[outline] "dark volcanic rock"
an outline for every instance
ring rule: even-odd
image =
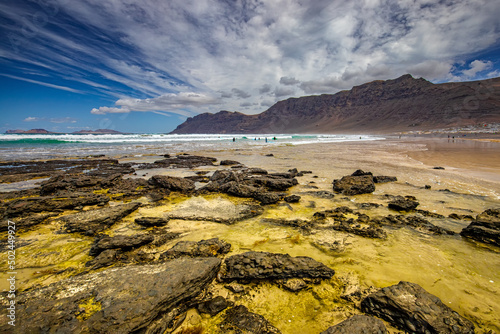
[[[419,204],[414,197],[407,196],[405,197],[400,196],[396,196],[396,198],[389,202],[388,205],[389,208],[398,211],[410,211],[415,209]]]
[[[108,249],[103,251],[93,259],[85,264],[86,267],[91,267],[91,269],[95,270],[101,268],[113,265],[124,257],[121,251],[117,249]]]
[[[132,333],[146,329],[156,317],[171,310],[178,305],[195,297],[214,279],[220,266],[221,260],[216,258],[194,259],[184,258],[157,265],[147,265],[113,268],[100,272],[77,276],[57,282],[45,288],[33,289],[18,296],[16,302],[16,332],[23,333]],[[0,332],[10,332],[12,326],[5,324],[0,326]]]
[[[280,201],[284,196],[283,194],[279,194],[270,192],[257,192],[259,193],[254,193],[252,197],[259,201],[262,205],[274,204]]]
[[[236,165],[240,165],[241,163],[237,161],[231,160],[222,160],[220,163],[221,166]]]
[[[169,221],[169,218],[153,217],[141,217],[135,219],[135,223],[142,226],[146,227],[163,226],[167,225]]]
[[[58,213],[40,213],[36,214],[33,214],[23,218],[16,218],[15,223],[16,230],[25,229],[29,228],[36,225],[40,224],[49,218],[53,217],[58,215]],[[0,231],[8,231],[8,219],[0,221]]]
[[[362,175],[358,176],[345,176],[338,180],[333,180],[333,191],[344,194],[349,196],[368,193],[372,193],[375,189],[373,178],[371,175]]]
[[[470,238],[484,243],[495,245],[500,247],[500,209],[490,209],[485,211],[477,216],[475,221],[461,231],[460,234],[464,237]]]
[[[462,317],[447,306],[437,297],[429,293],[417,284],[402,281],[398,284],[384,288],[366,297],[361,303],[361,308],[363,312],[372,314],[389,322],[394,326],[408,332],[427,333],[461,333],[474,334],[474,325],[468,320]]]
[[[423,218],[418,216],[406,215],[399,215],[395,216],[389,215],[381,218],[376,218],[372,220],[373,223],[381,225],[385,225],[395,227],[402,227],[406,226],[414,229],[421,232],[430,232],[436,235],[454,235],[456,232],[434,225],[428,221]]]
[[[171,191],[189,192],[195,190],[195,183],[191,180],[183,178],[160,175],[155,175],[148,180],[148,183],[157,187],[164,188]]]
[[[9,203],[5,209],[5,217],[9,218],[27,215],[30,213],[37,213],[46,211],[50,212],[67,209],[73,209],[79,207],[90,205],[103,204],[109,202],[109,198],[101,195],[89,195],[85,194],[85,196],[65,197],[61,198],[57,197],[56,198],[48,196],[14,200]]]
[[[290,203],[296,203],[300,201],[301,197],[297,195],[291,195],[289,196],[288,196],[284,198],[285,202]]]
[[[374,183],[382,183],[395,182],[397,181],[397,177],[389,176],[375,176],[373,177]]]
[[[283,191],[299,183],[294,177],[294,173],[279,173],[267,174],[267,171],[259,169],[245,169],[240,171],[220,170],[216,171],[210,178],[210,182],[199,191],[222,192],[234,196],[248,198],[253,198],[259,201],[264,205],[269,204],[274,204],[287,195],[278,191]]]
[[[322,332],[319,334],[383,334],[387,333],[387,329],[382,321],[376,318],[370,316],[362,315],[355,315],[350,318],[334,326],[333,326]]]
[[[231,303],[227,302],[225,298],[221,296],[218,296],[210,300],[202,302],[203,303],[198,304],[197,308],[200,313],[206,313],[212,315],[210,316],[214,316],[219,313],[223,310],[227,308],[230,304]]]
[[[206,240],[202,240],[198,242],[192,241],[181,241],[179,242],[160,256],[160,260],[164,260],[176,258],[183,256],[196,257],[216,257],[225,254],[229,252],[231,248],[231,244],[217,238],[214,238]]]
[[[267,321],[265,318],[260,315],[250,312],[244,305],[239,305],[227,310],[224,321],[220,324],[220,328],[223,333],[234,333],[257,334],[277,334],[281,332]]]
[[[335,272],[323,264],[308,257],[292,257],[287,254],[282,254],[262,252],[254,252],[252,251],[241,254],[233,255],[225,260],[226,271],[222,273],[221,279],[227,280],[270,279],[297,278],[331,278]]]
[[[200,156],[185,154],[180,154],[176,156],[171,156],[167,154],[163,156],[167,159],[158,160],[153,163],[139,165],[138,168],[142,169],[163,168],[193,168],[201,166],[213,166],[217,160],[216,158]]]
[[[131,213],[137,209],[142,204],[135,202],[94,210],[90,210],[60,217],[59,220],[65,224],[65,231],[69,233],[80,232],[88,235],[92,235],[98,232],[102,231]]]
[[[89,256],[96,256],[105,250],[110,249],[119,249],[123,251],[128,251],[146,244],[150,243],[154,240],[154,236],[146,234],[139,235],[134,235],[130,236],[126,235],[117,235],[112,237],[105,235],[99,235],[94,242],[89,252]]]

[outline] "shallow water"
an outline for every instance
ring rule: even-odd
[[[444,170],[432,170],[432,164],[441,162],[437,156],[429,166],[407,153],[424,149],[420,144],[386,142],[360,144],[284,146],[260,149],[214,150],[197,153],[218,158],[238,160],[248,166],[265,168],[271,171],[285,171],[290,168],[314,171],[298,179],[300,184],[289,191],[303,197],[298,204],[266,206],[264,215],[230,225],[201,221],[172,220],[166,227],[169,231],[182,233],[181,238],[173,240],[157,249],[148,250],[162,252],[181,240],[197,241],[217,237],[232,244],[231,255],[251,250],[285,253],[295,256],[309,256],[336,270],[335,277],[294,294],[269,283],[247,285],[247,293],[241,296],[230,293],[219,283],[215,287],[218,293],[262,315],[284,333],[318,333],[360,311],[340,297],[345,277],[359,282],[362,289],[369,286],[382,287],[395,284],[402,280],[416,283],[437,296],[448,306],[474,322],[479,333],[489,330],[500,331],[500,249],[466,240],[458,236],[435,236],[405,228],[399,229],[385,228],[388,234],[387,240],[369,239],[327,229],[304,235],[299,229],[263,222],[262,218],[310,219],[315,212],[345,205],[356,210],[359,203],[377,203],[385,206],[370,210],[358,210],[373,218],[395,213],[387,209],[387,194],[415,196],[420,203],[419,208],[447,216],[452,213],[476,215],[486,209],[500,207],[500,188],[494,180],[477,176],[449,166]],[[54,234],[60,226],[52,224],[40,227],[18,236],[20,240],[32,242],[27,246],[19,248],[19,287],[23,289],[36,284],[46,284],[83,271],[92,238],[78,235]],[[158,206],[145,206],[112,227],[107,234],[134,234],[144,230],[133,222],[138,216],[164,216],[178,209],[188,210],[195,208],[210,216],[209,208],[224,205],[244,205],[249,200],[220,195],[211,195],[195,199],[180,196],[167,199]],[[331,191],[332,180],[351,173],[358,168],[378,175],[398,176],[398,182],[377,185],[376,191],[372,194],[347,197],[338,194],[332,199],[319,198],[307,192],[321,190]],[[432,223],[458,232],[470,222],[447,219],[429,219]],[[200,317],[206,333],[213,333],[222,318],[222,314],[213,318]],[[331,240],[342,240],[345,247],[343,253],[329,250],[317,245]],[[161,170],[163,174],[188,176],[199,170],[211,171],[222,167],[199,168],[192,170]],[[5,281],[2,276],[0,283],[3,290]],[[430,185],[431,189],[424,189],[424,185]],[[274,157],[265,157],[272,152]],[[5,270],[3,262],[0,271]]]

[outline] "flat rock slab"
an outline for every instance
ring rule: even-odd
[[[163,264],[113,268],[100,272],[70,278],[40,289],[32,290],[18,296],[16,314],[16,330],[20,333],[130,333],[146,328],[159,315],[169,311],[177,305],[198,295],[206,285],[214,279],[222,261],[216,258],[193,259],[185,258],[170,261]],[[7,332],[12,329],[10,325],[0,325],[0,332]]]
[[[204,220],[230,224],[249,218],[257,216],[263,213],[263,209],[259,205],[241,204],[236,204],[224,198],[207,199],[200,197],[193,197],[181,203],[168,212],[168,217],[171,219],[196,220]]]
[[[224,321],[221,323],[220,328],[223,333],[240,334],[279,334],[281,332],[271,324],[262,316],[251,312],[243,305],[239,305],[227,310]]]
[[[89,252],[89,256],[96,256],[105,250],[110,249],[120,249],[124,251],[132,250],[133,249],[152,242],[154,239],[154,235],[144,234],[137,235],[118,235],[111,237],[106,235],[102,235],[98,236],[91,248]]]
[[[137,202],[130,203],[99,209],[86,211],[61,217],[59,220],[65,224],[65,231],[69,233],[79,232],[91,235],[104,230],[131,213],[137,209],[141,204]]]
[[[14,200],[8,203],[5,209],[4,217],[9,218],[21,216],[25,216],[30,213],[51,212],[59,210],[70,209],[88,205],[105,204],[109,202],[109,198],[105,196],[92,194],[87,196],[63,197],[59,198],[50,196],[34,197]]]
[[[214,238],[206,240],[202,240],[198,242],[192,241],[181,241],[179,242],[160,256],[160,260],[163,260],[177,258],[182,256],[199,257],[214,257],[225,254],[229,252],[231,248],[231,244],[217,238]]]
[[[474,326],[471,321],[464,318],[444,304],[439,298],[429,293],[417,284],[402,281],[398,284],[384,288],[366,297],[361,303],[361,311],[371,314],[386,320],[394,326],[408,332],[427,333],[455,333],[474,334]]]
[[[241,280],[264,279],[301,278],[330,278],[335,274],[334,270],[311,258],[307,257],[292,257],[288,254],[284,254],[263,252],[251,252],[234,255],[225,260],[225,272],[223,272],[221,278],[225,280]]]
[[[356,315],[336,325],[329,328],[325,331],[324,331],[319,334],[386,334],[387,330],[383,322],[376,318],[370,316],[362,315]]]

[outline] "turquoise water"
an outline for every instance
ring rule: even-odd
[[[203,149],[217,149],[256,148],[274,145],[294,145],[333,142],[356,141],[367,141],[384,139],[380,137],[363,135],[305,135],[271,134],[244,135],[240,134],[202,134],[180,135],[158,134],[28,134],[0,134],[0,158],[5,161],[32,159],[44,159],[68,157],[78,157],[91,155],[104,154],[108,156],[113,156],[126,154],[138,156],[146,154],[161,154],[193,151]]]

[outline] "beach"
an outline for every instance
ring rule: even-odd
[[[92,195],[106,197],[108,202],[83,204],[67,209],[59,209],[40,223],[16,231],[17,288],[19,293],[29,288],[36,289],[82,274],[105,273],[106,267],[93,270],[87,263],[94,259],[89,253],[99,235],[81,232],[60,233],[64,226],[63,216],[138,202],[140,206],[99,232],[111,236],[176,235],[162,243],[140,245],[123,251],[126,261],[114,260],[111,265],[117,268],[157,262],[159,256],[181,242],[196,242],[217,238],[231,244],[229,252],[217,257],[224,259],[246,252],[264,252],[309,257],[336,271],[330,279],[306,279],[307,288],[293,292],[283,287],[287,282],[268,280],[242,280],[243,292],[234,292],[223,279],[217,279],[206,286],[210,295],[222,297],[233,304],[242,305],[266,319],[283,333],[319,333],[355,314],[360,314],[359,301],[365,291],[373,291],[405,281],[417,284],[474,324],[477,333],[500,332],[500,250],[497,246],[464,237],[458,234],[486,209],[500,209],[500,142],[494,137],[480,138],[396,135],[374,140],[352,140],[339,142],[267,142],[255,140],[231,147],[231,135],[220,145],[194,145],[183,151],[183,146],[156,147],[141,154],[138,146],[131,155],[121,152],[87,159],[117,159],[120,164],[129,164],[135,171],[118,170],[124,180],[135,180],[134,187],[122,192],[113,192],[113,180],[106,187],[95,184],[88,188]],[[291,173],[297,184],[286,183],[290,175],[279,175],[280,190],[275,193],[300,196],[298,201],[281,200],[267,204],[259,197],[234,196],[228,191],[199,192],[209,181],[202,179],[224,170],[246,173],[244,167],[232,168],[239,165],[278,174]],[[373,191],[361,194],[347,195],[333,191],[331,183],[358,170],[378,176],[397,177],[396,181],[376,183]],[[210,317],[194,307],[186,307],[184,321],[175,333],[187,328],[202,327],[205,334],[218,332],[225,312]],[[39,185],[33,180],[1,184],[4,208],[24,196],[34,198]],[[156,175],[192,179],[195,190],[158,192],[159,185],[145,182]],[[189,156],[213,157],[215,163],[191,167],[153,166],[160,159],[180,159],[182,152]],[[395,211],[387,207],[398,195],[418,204],[418,211]],[[141,227],[134,221],[142,217],[169,218],[168,224],[158,227]],[[423,225],[387,225],[387,216],[416,217]],[[340,207],[345,220],[354,219],[362,227],[338,227],[332,213]],[[377,220],[384,237],[368,237],[362,233]],[[8,289],[6,273],[1,275],[0,286],[2,290]],[[386,321],[388,331],[395,334],[399,330]],[[11,199],[8,194],[20,189],[26,189]],[[5,217],[15,222],[25,216]],[[314,221],[322,214],[323,219],[317,227]],[[223,160],[233,160],[231,164],[220,166]],[[151,192],[157,192],[161,198],[152,199]],[[49,182],[49,176],[40,177],[41,182]],[[108,171],[98,177],[106,178],[112,173]],[[2,243],[7,239],[7,232],[2,232]],[[0,271],[8,271],[4,261]],[[152,189],[141,193],[146,184]],[[249,207],[253,213],[244,217]],[[85,153],[93,154],[91,147]]]

